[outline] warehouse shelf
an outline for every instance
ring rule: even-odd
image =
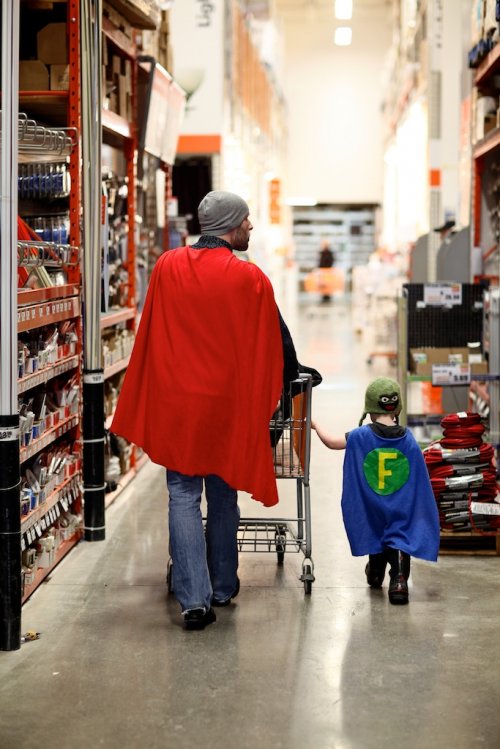
[[[41,91],[21,91],[19,94],[19,105],[20,111],[27,111],[27,114],[40,120],[50,125],[55,124],[59,124],[67,120],[67,115],[69,96],[68,91]]]
[[[477,68],[474,80],[475,86],[484,86],[492,76],[500,72],[500,44],[497,43],[495,46]]]
[[[81,358],[77,355],[73,355],[57,362],[53,365],[33,373],[26,375],[18,380],[18,393],[23,393],[30,389],[38,386],[70,370],[76,368],[79,364]]]
[[[496,128],[483,139],[474,145],[473,152],[474,158],[477,159],[481,158],[497,149],[500,145],[500,128]]]
[[[101,320],[100,323],[101,329],[112,326],[120,322],[125,322],[123,321],[134,319],[136,315],[136,309],[132,307],[126,307],[121,309],[113,311],[105,315],[101,316]]]
[[[133,137],[132,127],[130,123],[124,118],[112,111],[107,109],[102,109],[102,127],[110,133],[121,138],[130,139]]]
[[[18,305],[20,306],[31,305],[46,301],[74,296],[78,296],[80,289],[78,285],[72,284],[68,284],[61,286],[55,286],[36,289],[31,289],[27,290],[21,289],[18,290]]]
[[[38,569],[33,583],[25,586],[22,601],[24,603],[48,576],[64,557],[80,540],[82,536],[82,531],[79,529],[72,537],[62,542],[56,550],[53,564],[48,567]]]
[[[79,482],[81,479],[81,474],[78,473],[68,478],[51,493],[44,502],[22,519],[21,524],[21,532],[23,535],[43,520],[55,507],[64,495],[69,486],[74,482]],[[51,521],[48,525],[52,525]]]
[[[499,375],[482,373],[480,374],[475,373],[471,373],[470,376],[471,381],[476,381],[480,382],[489,381],[494,381],[500,379]],[[432,375],[428,375],[408,374],[406,378],[408,382],[432,382]]]
[[[123,370],[128,366],[130,359],[130,354],[129,356],[114,363],[108,367],[105,368],[104,373],[104,378],[107,379],[111,377],[119,372]]]
[[[20,307],[17,312],[18,322],[18,332],[30,330],[53,323],[80,316],[80,301],[79,297],[70,297],[30,306]]]
[[[20,449],[20,460],[21,464],[28,460],[71,429],[78,425],[79,421],[78,415],[73,415],[60,422],[55,426],[45,432],[38,438],[34,440],[28,445]]]
[[[105,14],[102,19],[102,27],[104,35],[122,52],[131,58],[135,57],[137,53],[137,49],[135,43],[131,41],[127,35],[120,29],[115,26]]]
[[[110,4],[135,28],[152,30],[156,29],[160,22],[160,12],[157,3],[150,0],[133,0],[133,3],[129,0],[110,0]]]

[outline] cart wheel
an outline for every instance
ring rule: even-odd
[[[173,565],[172,560],[170,559],[167,566],[166,582],[168,595],[173,593],[173,581],[172,577]]]
[[[275,533],[275,544],[277,555],[277,562],[279,565],[283,564],[286,546],[286,527],[279,527]]]
[[[308,560],[303,563],[303,572],[300,579],[304,582],[304,591],[306,595],[310,595],[312,592],[312,584],[315,578],[313,572],[312,560]]]

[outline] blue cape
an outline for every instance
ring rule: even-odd
[[[431,561],[437,561],[440,538],[439,516],[428,473],[421,451],[412,434],[407,429],[403,436],[396,438],[383,438],[374,433],[370,426],[366,425],[349,432],[344,460],[342,506],[344,523],[353,556],[360,556],[380,553],[387,547],[401,550],[415,557]]]

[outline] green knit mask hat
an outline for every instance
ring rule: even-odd
[[[359,423],[360,427],[368,414],[388,414],[394,416],[398,416],[402,409],[402,403],[400,387],[397,382],[389,378],[381,377],[373,381],[368,387],[365,394],[365,399],[364,412]]]

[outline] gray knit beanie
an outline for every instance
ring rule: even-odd
[[[218,236],[226,234],[240,225],[244,219],[248,217],[250,211],[246,202],[240,197],[234,193],[223,191],[210,191],[202,200],[198,208],[198,217],[202,233]]]

